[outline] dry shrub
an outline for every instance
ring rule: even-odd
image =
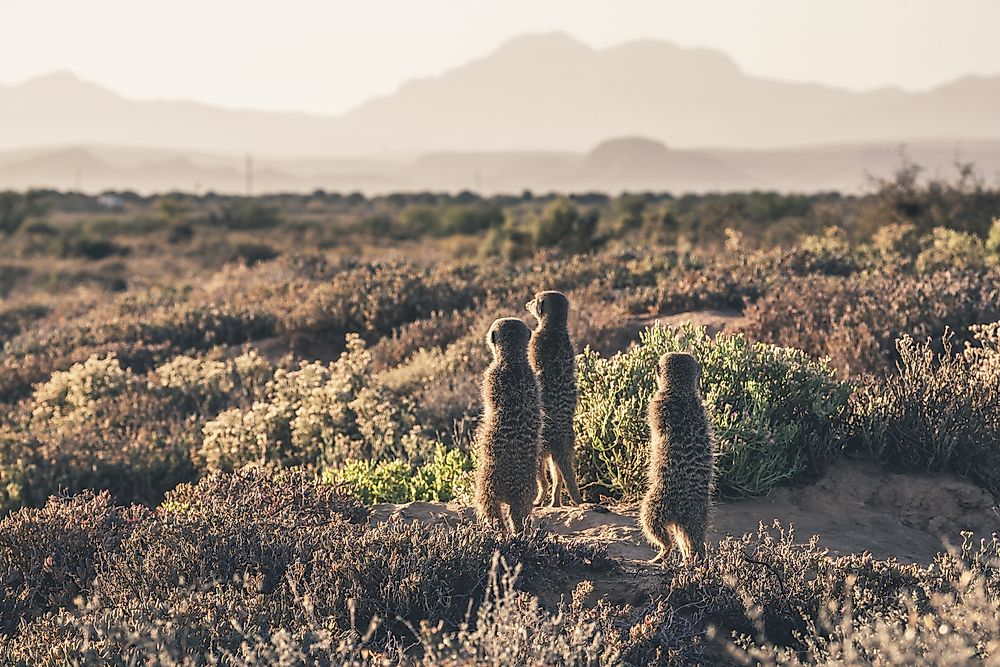
[[[905,334],[917,339],[939,338],[947,327],[955,331],[960,342],[967,339],[969,325],[1000,320],[1000,272],[943,271],[917,277],[888,267],[876,272],[845,277],[812,277],[788,280],[746,309],[746,333],[754,339],[795,347],[817,356],[829,356],[835,366],[845,374],[877,373],[893,366],[896,359],[895,340]]]
[[[308,346],[325,343],[339,344],[347,333],[358,332],[371,342],[390,334],[397,327],[430,316],[433,312],[465,309],[485,295],[474,279],[474,271],[460,267],[431,270],[403,264],[373,264],[340,273],[329,282],[319,284],[309,291],[301,302],[293,304],[282,322],[283,332],[291,337],[296,348],[302,350]]]
[[[859,441],[877,459],[908,470],[931,471],[950,470],[969,477],[993,493],[1000,495],[1000,343],[1000,322],[989,325],[970,327],[978,344],[957,355],[952,349],[950,333],[946,332],[941,345],[945,352],[938,354],[930,342],[918,343],[906,335],[897,342],[900,361],[897,375],[879,380],[869,379],[852,396],[851,419]]]
[[[171,496],[155,515],[138,515],[121,525],[93,522],[81,510],[90,497],[56,502],[45,512],[22,510],[0,523],[12,535],[1,543],[14,555],[15,570],[28,550],[40,574],[26,582],[26,592],[16,599],[39,600],[35,614],[53,612],[28,624],[6,628],[0,658],[13,662],[30,656],[39,664],[94,660],[118,665],[159,655],[166,664],[217,659],[224,655],[237,655],[250,645],[303,651],[332,646],[327,641],[379,623],[379,630],[367,638],[372,648],[396,645],[424,620],[456,623],[483,598],[494,553],[523,568],[525,585],[557,571],[605,572],[612,566],[598,553],[537,536],[509,539],[470,524],[425,526],[394,521],[368,526],[358,505],[303,474],[272,477],[257,470],[231,476],[217,475]],[[46,556],[61,547],[66,569],[82,568],[84,586],[69,578],[53,579],[44,574]],[[99,516],[117,516],[105,497]],[[40,530],[47,520],[61,530]],[[36,534],[35,542],[15,537]],[[71,539],[63,536],[69,523]]]
[[[369,526],[363,509],[348,497],[301,472],[272,475],[256,469],[236,474],[218,474],[171,494],[156,512],[114,506],[107,494],[53,500],[43,510],[21,510],[0,521],[0,573],[4,586],[1,661],[18,664],[322,664],[383,664],[383,660],[416,665],[506,664],[655,665],[718,663],[725,645],[736,660],[783,664],[908,660],[908,664],[936,663],[952,652],[967,664],[989,664],[996,656],[999,542],[964,543],[960,550],[925,566],[875,560],[868,554],[832,557],[813,540],[799,545],[792,530],[776,526],[739,537],[726,537],[693,566],[672,559],[663,566],[661,588],[636,606],[592,599],[595,581],[630,581],[599,552],[535,535],[510,540],[468,523],[425,525],[394,520]],[[566,577],[578,581],[569,600],[548,607],[530,594]]]
[[[1000,657],[1000,624],[997,569],[1000,544],[995,537],[991,542],[981,542],[978,547],[966,541],[958,555],[940,555],[930,567],[911,567],[912,574],[887,587],[871,588],[863,585],[864,597],[859,600],[857,589],[869,574],[848,568],[841,576],[842,585],[828,592],[816,614],[803,616],[804,626],[793,645],[786,646],[769,639],[761,631],[761,609],[755,609],[756,639],[744,634],[730,646],[730,654],[742,664],[775,665],[835,665],[856,664],[889,665],[994,665]],[[894,568],[890,562],[886,570],[891,574]]]
[[[10,635],[16,632],[19,624],[70,604],[74,597],[90,590],[96,572],[98,555],[102,551],[116,549],[125,534],[135,522],[147,518],[148,510],[116,507],[107,491],[99,494],[88,492],[66,499],[52,499],[41,509],[23,509],[0,520],[0,580],[3,586],[1,634]]]

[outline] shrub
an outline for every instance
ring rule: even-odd
[[[32,303],[23,303],[25,304],[12,305],[0,307],[0,351],[6,344],[7,340],[15,336],[32,323],[45,317],[51,312],[51,308],[45,305]],[[2,288],[0,288],[0,296],[2,296]]]
[[[900,359],[897,375],[880,382],[872,380],[859,388],[852,400],[851,418],[861,443],[879,460],[911,470],[930,471],[950,470],[968,476],[995,494],[1000,494],[1000,340],[1000,322],[985,327],[973,327],[973,333],[981,346],[967,348],[964,354],[954,354],[946,333],[943,354],[938,354],[928,342],[918,343],[906,335],[896,343]]]
[[[36,621],[22,625],[4,607],[5,638],[0,644],[0,661],[38,664],[90,662],[125,664],[141,662],[155,653],[164,664],[213,662],[223,656],[239,656],[255,647],[271,655],[302,651],[326,665],[342,640],[378,652],[400,644],[424,621],[456,623],[483,598],[494,553],[523,570],[522,586],[569,567],[581,573],[609,571],[611,564],[598,553],[537,536],[509,540],[473,524],[426,526],[395,521],[369,526],[348,498],[302,474],[272,476],[248,471],[235,476],[217,475],[172,494],[154,516],[104,505],[85,512],[90,496],[71,500],[69,508],[17,513],[0,523],[0,560],[4,573],[25,572],[25,579],[14,598],[4,598],[4,605],[31,601],[11,610]],[[249,662],[266,665],[266,657],[249,653]]]
[[[848,386],[838,381],[825,361],[817,361],[796,350],[749,342],[741,335],[708,336],[704,329],[685,325],[677,329],[655,326],[640,333],[640,345],[608,359],[587,349],[578,359],[579,403],[575,423],[582,481],[619,496],[636,497],[644,491],[649,439],[647,416],[648,402],[655,389],[657,361],[664,352],[687,351],[697,356],[702,368],[700,386],[717,440],[717,489],[723,497],[762,495],[778,484],[820,471],[833,457],[840,447],[838,421],[848,401]]]
[[[962,269],[983,270],[987,264],[987,254],[983,240],[974,235],[936,226],[932,231],[924,249],[916,256],[915,267],[918,272],[923,273],[951,269]]]
[[[149,510],[115,507],[109,494],[88,492],[72,498],[53,498],[41,509],[23,509],[0,519],[0,579],[3,583],[3,596],[0,605],[0,634],[11,635],[21,623],[69,605],[75,596],[89,591],[96,571],[100,551],[116,548],[129,526],[145,516]]]
[[[995,258],[1000,258],[1000,217],[995,217],[993,219],[985,245],[987,251]]]
[[[0,233],[9,236],[13,234],[27,221],[44,213],[43,192],[36,190],[30,190],[23,194],[8,190],[0,191]]]
[[[958,343],[968,338],[970,325],[1000,320],[1000,275],[995,271],[944,271],[916,276],[887,267],[875,272],[843,277],[807,277],[790,280],[774,288],[747,309],[744,330],[750,338],[799,348],[817,356],[828,356],[835,367],[847,375],[882,372],[893,367],[897,358],[895,340],[905,334],[917,339],[939,338],[947,327],[956,333]]]
[[[544,248],[557,246],[571,252],[583,252],[593,249],[594,237],[599,217],[597,211],[592,210],[581,213],[568,199],[558,199],[547,205],[541,216],[535,220],[533,230],[536,247]]]
[[[344,485],[347,490],[366,504],[389,502],[400,503],[417,501],[446,502],[467,493],[472,480],[467,473],[472,470],[472,462],[468,455],[459,450],[450,450],[439,444],[428,462],[415,467],[398,460],[375,462],[368,460],[349,461],[342,468],[328,473],[328,478],[333,482]]]
[[[130,249],[110,239],[89,236],[75,233],[61,235],[54,243],[54,253],[61,258],[83,258],[91,260],[99,260],[114,256],[123,256],[129,254]]]
[[[130,371],[122,368],[115,356],[110,355],[103,358],[92,356],[85,362],[73,365],[68,371],[54,373],[47,382],[38,386],[32,397],[32,423],[36,430],[46,431],[57,430],[66,422],[79,422],[95,419],[95,406],[100,399],[116,397],[126,391],[134,381],[134,377]]]
[[[234,244],[227,256],[227,261],[238,261],[250,266],[262,262],[270,261],[281,254],[267,243],[245,242]]]
[[[41,506],[49,495],[60,492],[74,493],[87,489],[106,489],[119,502],[158,503],[165,491],[193,478],[196,473],[191,456],[201,424],[177,413],[169,399],[152,395],[137,386],[120,394],[101,398],[89,403],[85,412],[77,412],[55,424],[34,422],[30,430],[25,425],[32,417],[15,413],[17,421],[13,429],[0,429],[0,467],[16,486],[16,499],[7,497],[12,507],[22,505]]]
[[[252,199],[239,199],[221,207],[218,213],[213,213],[209,218],[209,222],[213,224],[220,224],[228,229],[237,230],[265,230],[275,228],[283,222],[280,213],[276,208]]]
[[[468,268],[458,267],[432,271],[405,265],[380,265],[365,266],[340,273],[330,282],[314,286],[298,301],[293,304],[283,321],[283,329],[300,349],[317,343],[340,344],[348,333],[357,332],[371,342],[390,334],[399,326],[425,318],[434,313],[468,308],[485,295],[485,291]]]
[[[347,337],[347,348],[337,361],[327,365],[316,362],[301,362],[296,370],[278,369],[267,386],[265,399],[254,403],[247,409],[233,408],[222,413],[204,426],[204,436],[199,455],[208,470],[232,470],[249,463],[264,465],[301,465],[317,468],[323,464],[336,466],[350,458],[369,458],[376,460],[401,456],[408,459],[419,452],[412,452],[416,439],[412,408],[404,401],[392,401],[372,379],[370,354],[359,336],[352,334]]]
[[[202,414],[211,414],[222,406],[236,402],[238,396],[245,396],[251,400],[263,398],[267,380],[273,376],[274,368],[253,349],[231,360],[204,359],[186,355],[179,355],[155,369],[149,382],[149,390],[169,396],[180,411],[195,412]]]

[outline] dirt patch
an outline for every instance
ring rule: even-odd
[[[740,311],[701,310],[681,313],[667,316],[659,315],[644,315],[631,318],[629,322],[636,338],[640,330],[658,323],[672,327],[677,327],[685,323],[705,328],[708,334],[713,336],[719,333],[735,333],[741,330],[747,320]]]
[[[793,526],[798,542],[806,543],[812,535],[820,536],[820,545],[835,555],[869,552],[877,558],[894,558],[903,562],[929,562],[938,551],[961,543],[961,531],[970,531],[979,537],[988,537],[992,531],[1000,531],[1000,519],[994,498],[988,492],[951,475],[922,475],[889,472],[870,462],[843,461],[833,467],[822,480],[805,488],[776,490],[766,497],[719,504],[715,513],[712,542],[724,536],[756,532],[760,523],[771,527],[776,520],[786,527]],[[581,507],[536,509],[533,521],[538,528],[588,544],[602,546],[625,567],[643,570],[645,561],[656,553],[645,541],[637,524],[638,509],[634,504],[611,507],[588,505]],[[456,523],[476,520],[471,506],[418,502],[401,505],[384,504],[375,506],[372,521],[383,521],[392,516],[429,523]]]

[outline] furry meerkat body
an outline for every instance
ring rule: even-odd
[[[493,361],[485,372],[482,389],[484,412],[477,434],[478,468],[476,478],[475,505],[479,518],[496,527],[506,527],[515,534],[527,527],[535,495],[541,423],[541,407],[537,379],[529,364],[527,353],[530,331],[525,323],[515,318],[502,318],[495,321],[490,328],[487,341],[494,355]]]
[[[660,549],[652,562],[661,562],[676,545],[686,562],[693,556],[703,556],[714,487],[714,444],[705,409],[698,392],[699,365],[692,355],[681,353],[669,353],[660,358],[657,376],[658,388],[650,403],[648,415],[651,438],[647,490],[640,509],[640,524],[648,540]]]
[[[573,504],[578,505],[582,502],[576,479],[575,464],[575,440],[573,423],[577,400],[574,350],[568,331],[568,301],[562,293],[555,291],[544,291],[536,294],[533,300],[526,304],[526,308],[539,322],[532,334],[529,347],[529,359],[538,379],[542,405],[541,447],[538,474],[539,491],[534,504],[542,505],[548,495],[551,507],[560,506],[563,487],[567,490]]]

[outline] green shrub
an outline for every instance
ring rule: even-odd
[[[915,269],[921,273],[952,269],[962,269],[983,270],[987,265],[987,251],[982,239],[972,234],[941,227],[935,227],[925,242],[925,246],[917,256],[915,262]]]
[[[535,243],[538,248],[559,247],[571,252],[584,252],[592,249],[594,245],[594,237],[599,217],[597,211],[593,210],[582,212],[567,199],[558,199],[547,205],[541,216],[535,220],[533,229]]]
[[[992,222],[985,245],[987,251],[996,259],[1000,259],[1000,217],[995,217]]]
[[[349,461],[339,469],[326,474],[330,481],[344,485],[346,489],[366,504],[387,502],[400,503],[417,501],[446,502],[466,493],[471,482],[468,472],[473,468],[468,454],[438,444],[430,461],[415,467],[399,460],[376,462],[365,460]]]
[[[778,484],[819,472],[833,457],[840,447],[838,423],[848,401],[848,386],[838,381],[825,361],[817,361],[796,350],[749,342],[741,335],[708,336],[704,329],[686,325],[679,328],[656,326],[641,332],[639,346],[607,359],[587,349],[578,359],[580,397],[575,423],[582,482],[619,496],[636,497],[644,491],[649,439],[646,409],[656,386],[656,364],[663,353],[686,350],[696,356],[702,367],[700,386],[717,440],[717,489],[723,497],[740,497],[764,494]]]
[[[929,342],[918,343],[906,335],[897,342],[899,357],[898,374],[880,381],[871,380],[856,391],[852,401],[851,418],[861,443],[868,448],[876,459],[911,470],[930,471],[950,470],[968,476],[995,494],[1000,494],[1000,345],[1000,322],[972,329],[979,344],[959,354],[953,353],[949,334],[945,336],[943,353],[937,353]]]

